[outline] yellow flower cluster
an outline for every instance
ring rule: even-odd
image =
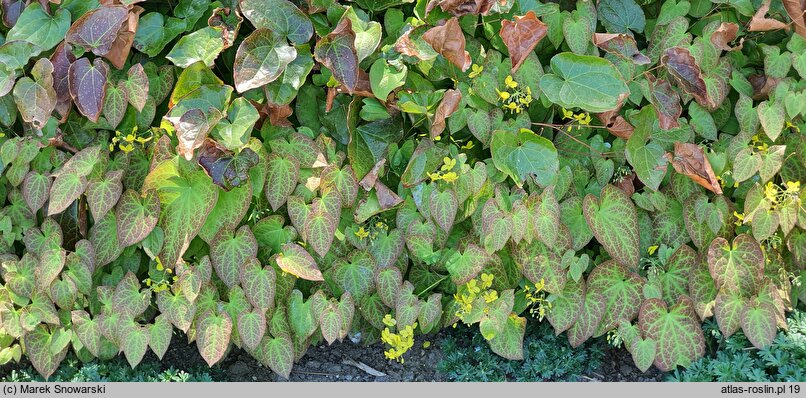
[[[764,194],[766,199],[775,206],[782,204],[791,200],[794,200],[801,204],[800,191],[800,181],[786,181],[785,186],[780,186],[770,181],[765,185]]]
[[[502,103],[502,109],[514,113],[520,113],[530,105],[533,100],[530,87],[525,87],[525,89],[520,89],[518,84],[509,74],[505,79],[505,86],[504,91],[499,90],[496,88],[499,98]]]
[[[125,153],[128,153],[134,150],[134,144],[137,143],[143,145],[151,140],[154,136],[149,136],[147,137],[139,135],[137,128],[134,128],[132,132],[124,136],[120,131],[116,131],[111,143],[109,145],[109,151],[113,152],[116,146]]]
[[[159,257],[155,258],[156,263],[155,267],[157,271],[162,272],[162,277],[158,280],[153,279],[149,277],[144,281],[147,287],[148,287],[155,293],[168,290],[173,282],[175,282],[179,279],[175,275],[168,277],[174,272],[169,268],[165,268],[161,261]]]
[[[396,360],[401,363],[404,363],[403,355],[414,345],[414,331],[418,325],[416,322],[412,325],[408,325],[401,329],[396,333],[391,331],[389,327],[395,327],[398,323],[389,313],[384,317],[383,322],[387,327],[382,331],[381,340],[391,348],[383,352],[387,359]]]
[[[753,147],[757,150],[762,153],[766,153],[769,149],[769,147],[767,143],[762,141],[760,136],[761,135],[757,134],[751,138],[751,143]]]
[[[589,125],[592,119],[589,113],[584,112],[577,114],[562,107],[563,117],[564,119],[568,119],[577,124],[577,128],[578,130],[585,126]],[[570,125],[567,127],[567,131],[572,131],[574,125]]]
[[[552,303],[546,300],[545,283],[544,279],[542,279],[531,287],[527,284],[523,289],[525,293],[525,297],[530,308],[530,314],[537,317],[539,321],[542,321],[543,319],[551,309]]]
[[[443,157],[443,164],[439,172],[433,173],[429,173],[429,177],[430,177],[432,181],[437,181],[441,180],[449,183],[453,183],[459,178],[456,172],[450,171],[456,166],[456,160],[448,157]]]
[[[471,312],[473,308],[473,304],[478,297],[482,297],[485,303],[490,303],[498,299],[498,292],[491,289],[494,278],[493,274],[482,273],[479,279],[473,279],[460,287],[454,297],[455,302],[458,308],[455,315],[464,322],[465,316]]]

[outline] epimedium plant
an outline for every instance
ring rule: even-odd
[[[526,323],[546,320],[575,347],[595,336],[618,336],[640,369],[686,367],[705,354],[702,321],[714,317],[724,337],[742,330],[754,347],[768,347],[785,323],[785,313],[806,301],[803,279],[806,238],[800,183],[806,161],[800,130],[806,126],[806,27],[801,3],[794,1],[574,1],[400,0],[340,2],[332,0],[180,0],[175,3],[131,0],[10,1],[0,3],[5,29],[0,54],[0,106],[3,209],[0,213],[0,363],[26,358],[47,379],[71,350],[81,359],[109,359],[122,352],[134,368],[149,349],[162,358],[175,328],[185,333],[211,367],[237,345],[286,378],[311,343],[353,339],[386,343],[386,357],[402,361],[415,336],[459,323],[476,324],[493,352],[511,360],[522,359]]]

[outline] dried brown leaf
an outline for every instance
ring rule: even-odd
[[[513,21],[505,20],[500,21],[502,25],[499,33],[509,52],[512,66],[511,71],[513,74],[517,70],[534,48],[547,34],[548,30],[548,26],[538,19],[535,15],[533,11],[529,11],[525,16],[515,16]]]
[[[452,89],[447,91],[446,91],[442,99],[435,112],[434,119],[430,129],[431,138],[433,139],[442,134],[446,126],[446,118],[457,111],[462,99],[462,93],[458,90]]]
[[[634,128],[623,116],[619,115],[618,110],[613,110],[596,114],[596,115],[602,122],[610,133],[625,140],[628,140],[634,132]]]
[[[722,189],[702,148],[696,144],[679,142],[675,142],[674,155],[670,153],[666,153],[665,157],[671,162],[676,171],[689,177],[700,185],[713,192],[719,195],[722,195]]]
[[[428,13],[438,5],[443,11],[450,13],[456,17],[471,14],[479,14],[486,15],[496,3],[496,0],[431,0],[427,6],[426,13]]]
[[[788,25],[780,21],[771,18],[767,18],[766,15],[769,10],[771,4],[771,0],[764,0],[759,8],[751,19],[748,30],[751,31],[765,31],[783,29],[788,29]]]
[[[806,39],[806,0],[783,0],[784,7],[788,15],[792,20],[795,27],[795,32],[805,39]]]
[[[715,32],[711,36],[710,40],[715,47],[724,51],[729,51],[742,50],[744,38],[741,38],[739,42],[736,46],[732,46],[729,44],[737,38],[739,28],[739,24],[728,22],[723,22]]]
[[[423,39],[436,51],[464,72],[469,68],[472,62],[469,54],[465,49],[465,38],[460,26],[457,18],[453,17],[444,24],[430,29],[423,34]]]
[[[707,108],[712,109],[717,106],[714,102],[708,95],[706,86],[701,69],[696,63],[695,58],[690,54],[689,50],[681,47],[673,47],[666,50],[661,58],[661,63],[666,67],[670,74],[682,89],[694,97],[699,103]]]
[[[131,49],[135,36],[139,22],[139,16],[145,10],[139,6],[134,6],[129,11],[126,21],[122,24],[114,41],[109,51],[104,57],[117,69],[123,69]]]

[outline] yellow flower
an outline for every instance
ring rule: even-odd
[[[442,171],[448,171],[452,169],[456,164],[456,159],[452,159],[449,157],[444,157],[443,160],[443,165],[441,168]]]
[[[650,256],[654,254],[658,248],[658,246],[656,245],[651,245],[653,246],[649,246],[647,252]]]
[[[511,75],[508,75],[505,79],[505,85],[509,88],[514,89],[518,87],[518,83],[515,81],[514,80]]]
[[[443,179],[443,176],[439,173],[428,173],[428,174],[432,181],[435,181]]]
[[[774,204],[776,204],[778,200],[778,187],[771,181],[766,184],[764,191],[765,197],[768,201],[769,201]]]
[[[470,78],[474,78],[478,76],[483,71],[484,67],[476,64],[472,64],[471,69],[471,71],[468,76]]]
[[[158,271],[162,271],[164,270],[164,266],[161,261],[159,257],[157,257],[155,258],[156,264],[156,268]]]
[[[422,345],[423,348],[425,349],[430,348],[431,344],[431,342],[429,341],[424,341]]]
[[[366,230],[365,230],[363,226],[359,228],[359,230],[354,233],[360,240],[362,240],[370,235],[369,234]]]
[[[443,180],[449,183],[451,183],[455,182],[458,178],[457,174],[454,172],[449,172],[445,174],[442,177]]]
[[[489,290],[491,291],[487,291],[484,295],[484,299],[486,303],[490,303],[498,299],[498,292],[494,290]]]
[[[465,150],[469,150],[473,148],[474,146],[474,142],[471,140],[470,140],[462,146],[461,145],[461,149]]]
[[[738,220],[734,223],[737,227],[743,225],[744,223],[744,217],[745,217],[744,213],[739,213],[736,211],[734,211],[733,216]]]
[[[800,182],[798,181],[792,182],[794,181],[787,181],[786,184],[786,188],[787,186],[786,192],[789,194],[798,194],[800,189]]]
[[[484,272],[481,276],[482,284],[482,288],[488,288],[492,286],[493,278],[494,280],[494,275],[485,273]]]
[[[383,319],[383,323],[388,326],[391,327],[395,326],[396,324],[396,320],[393,318],[392,318],[391,314],[386,314]]]
[[[569,119],[573,118],[574,114],[573,112],[568,110],[564,108],[562,108],[563,116],[563,118],[568,119]]]
[[[496,87],[496,92],[497,92],[499,97],[501,101],[505,101],[509,99],[510,97],[510,93],[506,91],[499,91]]]

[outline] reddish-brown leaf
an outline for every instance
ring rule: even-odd
[[[679,127],[678,120],[682,112],[682,107],[680,103],[680,96],[672,87],[668,81],[662,79],[654,80],[650,79],[650,102],[654,105],[656,113],[659,119],[659,125],[661,129],[666,130]]]
[[[624,192],[630,197],[635,191],[635,185],[634,183],[637,175],[633,172],[623,177],[619,180],[615,182],[615,186]]]
[[[107,77],[109,73],[109,67],[101,58],[96,58],[91,65],[89,59],[82,57],[71,64],[69,68],[68,79],[69,92],[79,111],[85,116],[94,122],[97,122],[103,107],[106,91]]]
[[[806,39],[806,0],[783,0],[783,4],[786,11],[795,26],[796,33]]]
[[[364,190],[369,191],[375,186],[380,173],[382,169],[386,162],[386,158],[383,158],[377,162],[370,171],[360,180],[359,184]]]
[[[673,47],[666,50],[661,58],[661,63],[666,67],[670,74],[682,89],[694,97],[699,103],[707,108],[712,109],[716,106],[708,95],[705,82],[703,79],[702,72],[695,59],[686,48],[679,47]]]
[[[86,50],[91,50],[95,55],[102,56],[106,55],[112,47],[117,37],[122,24],[127,21],[129,13],[127,7],[123,6],[104,6],[91,11],[85,14],[73,23],[67,33],[65,40],[69,43],[77,45],[82,47]]]
[[[724,51],[742,50],[744,38],[741,38],[738,44],[734,47],[729,44],[737,38],[739,28],[739,24],[728,22],[723,22],[715,32],[711,34],[710,40],[715,47]]]
[[[198,162],[215,184],[228,191],[235,187],[241,186],[248,181],[248,172],[250,168],[255,166],[259,161],[258,156],[254,151],[249,148],[245,148],[236,155],[214,140],[207,138],[199,149],[198,158]]]
[[[361,69],[358,69],[358,79],[356,83],[356,87],[352,91],[348,89],[349,88],[342,83],[335,91],[338,93],[347,93],[358,96],[362,97],[375,98],[375,96],[371,90],[371,85],[368,73]]]
[[[30,0],[2,0],[0,3],[0,9],[2,9],[2,15],[3,23],[6,27],[10,28],[14,26],[22,12],[25,8],[30,2]]]
[[[651,62],[650,58],[640,52],[637,47],[636,41],[632,36],[625,34],[593,33],[593,42],[596,46],[605,51],[612,54],[617,55],[632,61],[635,65],[645,65]]]
[[[672,164],[676,171],[689,177],[700,185],[713,192],[719,195],[722,195],[722,189],[702,148],[695,144],[679,142],[675,142],[674,155],[668,152],[665,156]]]
[[[139,22],[139,16],[145,10],[139,6],[133,6],[129,12],[126,21],[122,24],[112,45],[108,52],[103,56],[117,69],[122,69],[124,66],[130,52],[135,36]]]
[[[755,100],[763,100],[768,98],[769,94],[773,91],[780,81],[780,79],[763,75],[753,74],[748,76],[748,80],[753,89],[753,94],[752,98]]]
[[[613,110],[596,114],[596,115],[602,122],[610,133],[625,140],[628,140],[634,132],[634,127],[622,116],[618,112],[618,110]]]
[[[439,136],[444,130],[446,126],[446,118],[455,112],[456,112],[462,99],[462,93],[458,90],[452,89],[447,91],[446,91],[442,99],[435,112],[434,119],[430,129],[431,138],[433,139]]]
[[[69,88],[69,70],[71,65],[76,59],[72,52],[70,45],[62,41],[56,48],[50,59],[54,69],[53,74],[54,86],[57,96],[57,101],[56,110],[65,120],[68,115],[72,104],[72,99]]]
[[[783,29],[788,29],[788,25],[780,21],[771,18],[767,18],[766,15],[769,10],[771,4],[771,0],[764,0],[759,8],[751,19],[748,30],[751,31],[765,31]]]
[[[547,35],[548,30],[548,26],[538,19],[535,15],[533,11],[529,11],[523,16],[514,16],[513,21],[505,20],[500,21],[502,25],[499,33],[509,52],[512,67],[510,72],[514,73],[517,70],[541,39]]]
[[[469,54],[465,49],[465,38],[460,26],[457,18],[453,17],[444,24],[430,29],[423,34],[423,39],[436,51],[464,72],[469,68],[472,62]]]
[[[356,36],[352,28],[351,22],[349,18],[342,18],[332,32],[317,41],[314,53],[315,59],[324,65],[333,73],[333,77],[342,84],[350,91],[354,90],[358,83],[358,60],[356,50],[354,44]]]
[[[222,39],[224,43],[224,49],[231,47],[234,43],[239,31],[243,18],[236,8],[234,11],[229,8],[216,8],[208,20],[208,25],[215,28],[220,28],[222,32]]]
[[[482,14],[486,15],[496,3],[496,0],[431,0],[427,6],[426,13],[428,13],[438,5],[444,11],[450,13],[456,17],[471,14]]]

